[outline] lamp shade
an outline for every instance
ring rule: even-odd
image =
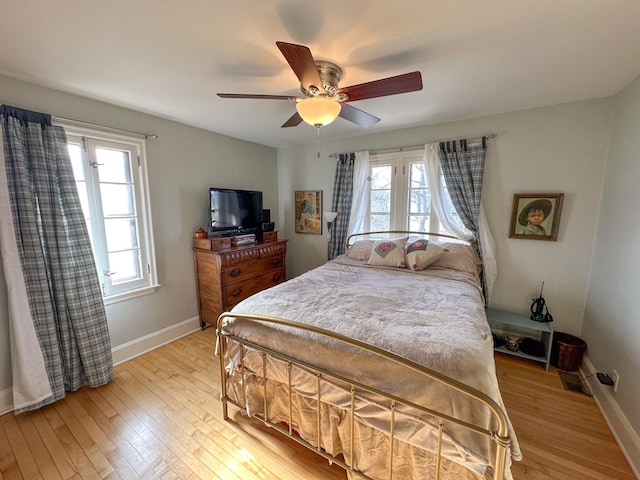
[[[335,219],[337,216],[338,212],[337,212],[328,211],[324,212],[324,218],[327,223],[332,223]]]
[[[341,111],[341,107],[340,103],[323,96],[319,96],[315,97],[310,97],[300,101],[296,105],[297,112],[305,122],[313,126],[324,126],[329,124],[335,120]]]

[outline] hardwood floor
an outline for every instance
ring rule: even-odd
[[[218,382],[218,365],[213,353],[216,332],[212,329],[196,333],[116,367],[115,379],[104,387],[96,389],[83,388],[55,404],[34,412],[16,416],[12,413],[0,417],[0,479],[203,479],[243,480],[248,479],[345,480],[345,472],[295,443],[242,417],[235,408],[230,409],[232,422],[222,422]],[[634,479],[633,475],[596,406],[592,398],[563,389],[556,370],[546,373],[540,364],[500,355],[496,358],[500,386],[523,451],[524,461],[515,463],[512,470],[516,480],[571,479]]]

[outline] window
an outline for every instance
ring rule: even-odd
[[[141,139],[102,133],[66,126],[68,146],[83,211],[88,228],[105,304],[154,291],[157,284],[151,230],[151,220],[147,194],[145,162],[145,141]]]
[[[433,232],[451,234],[441,226],[436,214],[431,205],[431,193],[428,185],[423,150],[410,151],[371,155],[369,162],[369,186],[367,223],[364,227],[365,231],[403,230]],[[449,201],[443,176],[441,172],[438,180],[445,192],[445,198]]]

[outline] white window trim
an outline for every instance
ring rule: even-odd
[[[410,163],[423,163],[424,159],[424,149],[414,149],[374,154],[370,154],[369,163],[369,174],[370,176],[372,166],[379,165],[390,164],[394,166],[396,170],[393,175],[392,182],[393,183],[390,209],[391,215],[390,230],[408,230],[408,212],[409,192],[408,179]],[[440,232],[440,223],[432,205],[430,211],[429,232]],[[370,201],[367,197],[367,208],[365,224],[365,230],[370,232]],[[371,187],[369,183],[369,192]]]
[[[108,305],[154,293],[161,285],[158,281],[155,245],[153,239],[153,224],[151,212],[151,203],[149,189],[146,149],[146,142],[144,138],[129,135],[125,135],[97,130],[63,122],[54,122],[63,127],[67,136],[80,137],[88,137],[100,141],[121,143],[134,146],[138,149],[137,162],[138,181],[135,188],[139,190],[138,196],[139,204],[138,216],[141,224],[140,228],[145,231],[143,237],[145,257],[142,265],[148,265],[148,280],[144,286],[103,296],[104,305]],[[100,279],[102,273],[97,271]]]
[[[108,305],[118,303],[124,301],[143,296],[154,293],[161,285],[156,282],[156,283],[147,287],[142,288],[108,296],[103,297],[103,304]]]

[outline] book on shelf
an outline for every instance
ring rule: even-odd
[[[254,245],[256,244],[256,241],[241,241],[243,242],[232,243],[232,246],[236,246],[237,247],[241,246]]]
[[[232,246],[240,246],[254,244],[256,243],[256,238],[255,234],[242,234],[244,235],[239,235],[232,237],[231,242]]]
[[[238,234],[240,235],[235,235],[231,238],[233,239],[240,240],[251,239],[255,240],[256,236],[255,234]]]

